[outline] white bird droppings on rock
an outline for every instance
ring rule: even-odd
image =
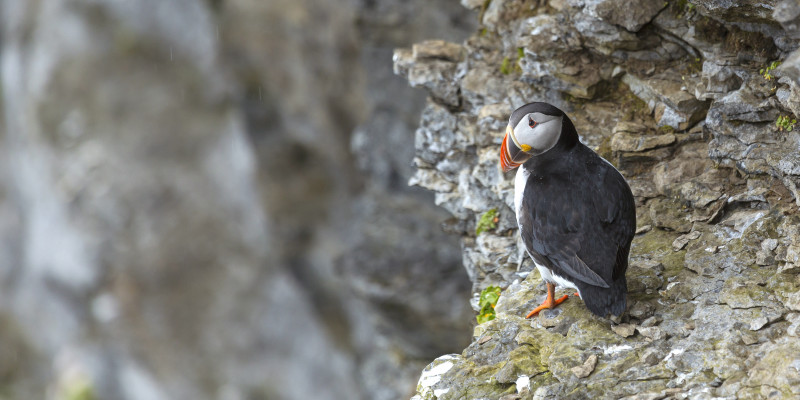
[[[527,375],[522,375],[515,381],[517,392],[519,393],[528,392],[530,389],[530,379]]]

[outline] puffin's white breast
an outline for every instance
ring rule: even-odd
[[[530,174],[530,172],[525,169],[524,166],[520,166],[517,171],[515,178],[515,194],[514,198],[515,206],[515,212],[517,217],[518,227],[519,223],[522,204],[522,200],[526,183]]]

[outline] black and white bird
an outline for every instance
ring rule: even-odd
[[[625,275],[631,242],[635,232],[636,222],[635,204],[631,190],[622,175],[607,161],[579,141],[579,137],[572,122],[563,111],[547,103],[535,102],[523,106],[512,112],[502,145],[500,158],[503,171],[507,172],[519,167],[515,180],[515,209],[520,232],[527,251],[534,261],[546,284],[548,292],[544,303],[529,313],[528,318],[547,308],[552,308],[567,299],[566,295],[558,299],[554,298],[556,284],[575,289],[590,311],[600,316],[623,314],[626,307],[627,284]]]

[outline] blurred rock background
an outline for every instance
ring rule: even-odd
[[[437,355],[460,350],[469,342],[471,311],[467,302],[471,284],[462,268],[460,243],[439,228],[448,215],[434,206],[432,194],[406,186],[412,174],[413,134],[425,97],[391,74],[392,49],[430,38],[460,41],[475,29],[476,16],[452,0],[425,1],[343,0],[324,2],[277,0],[144,0],[136,2],[92,0],[6,0],[0,3],[0,163],[0,399],[397,399],[411,396],[420,370]]]

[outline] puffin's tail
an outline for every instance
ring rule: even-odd
[[[606,317],[609,313],[618,316],[622,314],[626,308],[627,285],[624,274],[618,279],[608,288],[604,288],[583,283],[579,284],[579,289],[582,299],[589,310],[595,314],[602,317]]]

